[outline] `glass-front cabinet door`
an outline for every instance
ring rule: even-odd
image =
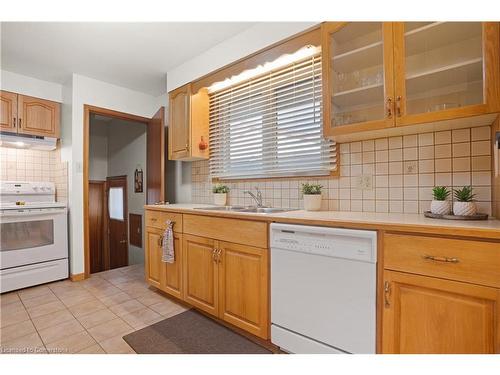
[[[355,22],[349,23],[327,22],[322,24],[322,53],[324,57],[323,72],[323,85],[324,132],[326,136],[335,136],[359,131],[374,130],[394,126],[393,63],[393,24],[380,22]]]
[[[404,125],[450,119],[486,113],[497,110],[499,98],[498,66],[498,23],[464,22],[407,22],[394,24],[395,103],[396,125]]]

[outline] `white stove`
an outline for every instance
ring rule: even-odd
[[[0,246],[0,293],[67,278],[68,276],[67,205],[55,201],[55,185],[50,182],[36,182],[2,181],[0,185],[0,225],[1,229]]]

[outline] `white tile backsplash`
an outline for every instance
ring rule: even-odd
[[[373,212],[406,212],[411,213],[422,212],[429,209],[432,198],[432,186],[441,185],[455,188],[471,184],[477,195],[478,206],[481,212],[491,213],[491,179],[490,126],[475,128],[410,135],[340,144],[340,164],[339,177],[320,177],[308,179],[248,180],[225,183],[230,187],[229,204],[253,204],[243,191],[257,186],[263,192],[265,204],[281,207],[301,208],[303,204],[302,195],[299,190],[302,182],[319,183],[323,185],[323,196],[322,209],[346,211]],[[208,161],[193,162],[192,174],[193,186],[192,200],[196,203],[212,203],[211,180],[209,176]],[[363,190],[356,187],[356,177],[362,175],[372,176],[372,188]]]

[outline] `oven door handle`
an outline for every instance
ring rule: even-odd
[[[30,211],[29,209],[23,210],[13,210],[9,212],[4,212],[0,214],[0,217],[4,218],[13,217],[24,217],[22,216],[29,217],[35,216],[50,215],[64,214],[68,211],[64,208],[60,208],[62,209],[54,209],[35,211]]]

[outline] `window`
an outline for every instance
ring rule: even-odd
[[[336,168],[336,143],[323,138],[322,117],[321,54],[315,54],[292,64],[228,88],[210,93],[210,172],[212,177],[227,179],[256,177],[257,178],[291,176],[327,175]]]
[[[109,196],[108,200],[109,200],[108,206],[110,219],[118,220],[123,221],[124,219],[124,207],[123,187],[111,187],[109,190]]]

